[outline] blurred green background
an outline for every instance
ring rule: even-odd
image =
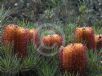
[[[7,19],[15,20],[13,19],[15,18],[19,20],[24,20],[32,22],[60,22],[65,24],[68,23],[72,22],[77,23],[80,25],[91,25],[95,23],[95,22],[102,23],[102,0],[0,0],[0,7],[6,10],[9,10],[9,12],[6,16],[6,20]]]

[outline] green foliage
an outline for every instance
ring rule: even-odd
[[[19,72],[20,64],[20,60],[16,58],[18,57],[14,56],[6,56],[8,55],[4,56],[3,58],[0,58],[0,71],[6,73],[4,72],[11,73],[15,73]]]
[[[76,24],[73,24],[71,23],[64,26],[65,39],[66,43],[66,44],[70,43],[74,41],[74,31],[76,27]]]
[[[3,5],[1,9],[0,7],[0,27],[4,22],[5,24],[6,19],[5,21],[5,18],[8,14],[10,11],[8,10],[4,10],[4,9]]]
[[[55,76],[56,70],[57,72],[58,65],[54,64],[55,63],[52,64],[45,61],[44,62],[43,64],[40,68],[42,75],[40,76]]]
[[[88,12],[88,9],[86,5],[85,4],[81,4],[79,10],[80,14],[82,15]]]
[[[94,23],[93,27],[95,31],[96,34],[102,34],[102,26],[101,28],[102,24],[102,21],[96,21],[98,22]]]
[[[27,57],[23,59],[19,58],[15,55],[14,54],[12,48],[13,50],[12,46],[8,46],[10,45],[6,46],[2,45],[0,47],[0,56],[1,54],[0,59],[0,70],[4,76],[7,76],[4,74],[7,74],[11,76],[11,74],[12,74],[16,73],[15,74],[19,73],[20,70],[21,72],[24,71],[28,70],[26,71],[28,71],[32,69],[37,67],[38,63],[40,60],[40,58],[37,58],[40,56],[37,57],[35,48],[34,47],[32,43],[30,43],[28,47],[29,53],[28,51],[28,56]]]
[[[96,52],[93,52],[91,49],[88,53],[88,60],[87,73],[88,76],[98,76],[102,75],[101,70],[102,72],[102,66],[101,62],[100,62],[102,57],[100,56],[101,50],[99,53],[98,51],[100,50],[96,50]],[[97,54],[97,52],[98,52],[98,53]]]
[[[36,49],[35,49],[33,44],[31,43],[28,47],[28,56],[22,60],[21,66],[20,67],[21,71],[24,70],[29,70],[35,68],[33,67],[37,67],[37,64],[40,60],[39,56],[36,56]]]
[[[3,46],[2,44],[0,47],[0,56],[1,54],[0,59],[0,71],[4,73],[15,73],[19,72],[20,66],[20,59],[17,58],[15,54],[15,57],[13,54],[12,56],[12,51],[13,47],[12,49],[11,45]]]
[[[36,28],[38,24],[30,22],[25,22],[24,20],[22,21],[18,20],[17,23],[19,26],[29,28]]]

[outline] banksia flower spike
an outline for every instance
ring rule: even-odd
[[[29,40],[29,30],[25,28],[21,27],[18,27],[16,30],[16,32],[14,44],[14,50],[16,55],[17,53],[17,56],[22,58],[27,56],[27,48]]]
[[[17,25],[12,24],[8,24],[10,25],[7,25],[4,29],[2,37],[3,43],[7,45],[8,44],[10,44],[14,42],[15,35],[14,37],[15,33],[15,31],[17,27]]]
[[[87,57],[87,53],[86,49],[87,49],[83,44],[79,43],[72,43],[74,44],[70,44],[65,47],[62,48],[60,52],[60,53],[59,57],[60,55],[59,59],[60,57],[60,62],[61,68],[62,70],[67,71],[71,73],[76,73],[74,74],[79,73],[80,75],[81,76],[85,76],[82,74],[85,74],[85,72],[87,64],[88,58]]]
[[[56,46],[61,46],[62,42],[63,41],[61,36],[57,34],[52,34],[54,35],[48,35],[43,37],[42,40],[44,45],[51,46],[55,45]]]
[[[52,36],[53,35],[49,35],[42,37],[42,42],[44,46],[52,46],[53,45]]]
[[[86,45],[88,49],[91,49],[96,50],[95,40],[94,35],[94,31],[92,27],[78,27],[77,29],[76,27],[75,34],[75,38],[76,42],[80,42]]]

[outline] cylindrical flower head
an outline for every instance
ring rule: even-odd
[[[61,46],[62,45],[62,41],[63,41],[61,36],[57,34],[52,34],[54,35],[49,35],[45,36],[42,38],[44,45],[51,46],[55,45],[56,46]]]
[[[48,35],[43,37],[42,38],[42,43],[43,41],[44,46],[52,46],[53,45],[52,36],[53,35]]]
[[[75,38],[76,42],[80,42],[86,45],[88,49],[91,49],[96,50],[95,40],[94,35],[94,31],[92,27],[78,27],[80,28],[76,28],[75,33]]]
[[[59,57],[60,55],[61,68],[65,71],[67,71],[73,73],[77,73],[77,72],[81,74],[84,73],[87,65],[88,58],[87,57],[87,53],[86,49],[87,49],[83,44],[79,43],[72,43],[74,44],[70,44],[65,47],[62,48],[62,52],[61,50]]]
[[[15,51],[14,49],[15,53],[16,55],[17,53],[17,56],[22,58],[27,56],[27,48],[29,40],[29,30],[22,27],[18,27],[16,30],[15,40],[14,44],[15,42],[14,47]]]
[[[7,45],[7,44],[15,42],[14,41],[14,39],[15,31],[17,27],[17,25],[12,24],[8,24],[10,25],[7,25],[4,29],[2,37],[3,43]]]

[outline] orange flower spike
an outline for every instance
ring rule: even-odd
[[[83,44],[79,43],[73,43],[75,44],[70,44],[65,47],[63,47],[62,52],[61,50],[59,57],[60,55],[60,60],[62,69],[65,71],[72,72],[73,73],[77,73],[77,71],[80,75],[81,74],[81,76],[82,76],[82,74],[84,74],[87,64],[88,58],[87,57],[86,48]]]
[[[51,35],[46,35],[48,36],[44,36],[42,39],[44,45],[47,46],[52,46],[53,45],[52,42],[53,44],[52,37]]]
[[[2,37],[3,41],[4,44],[8,44],[13,42],[14,40],[15,30],[17,27],[17,25],[12,24],[8,24],[10,25],[7,25],[4,29]]]
[[[92,27],[86,27],[86,32],[85,36],[86,34],[87,47],[90,49],[96,50],[95,39],[94,35],[94,31]]]
[[[23,58],[27,56],[27,48],[29,40],[29,35],[28,31],[29,33],[28,29],[26,29],[22,27],[18,27],[16,30],[16,35],[15,39],[16,37],[15,42],[14,49],[15,47],[15,52],[18,56],[19,57]]]
[[[82,28],[76,28],[75,33],[75,40],[78,42],[82,42],[83,32]]]
[[[81,42],[85,44],[86,46],[87,44],[88,49],[91,49],[96,50],[95,42],[94,33],[94,29],[93,31],[92,27],[78,27],[80,28],[76,28],[75,35],[75,39],[77,42]]]
[[[42,39],[44,44],[48,46],[56,45],[59,46],[62,44],[62,37],[61,36],[57,34],[53,34],[53,35],[44,36]]]

